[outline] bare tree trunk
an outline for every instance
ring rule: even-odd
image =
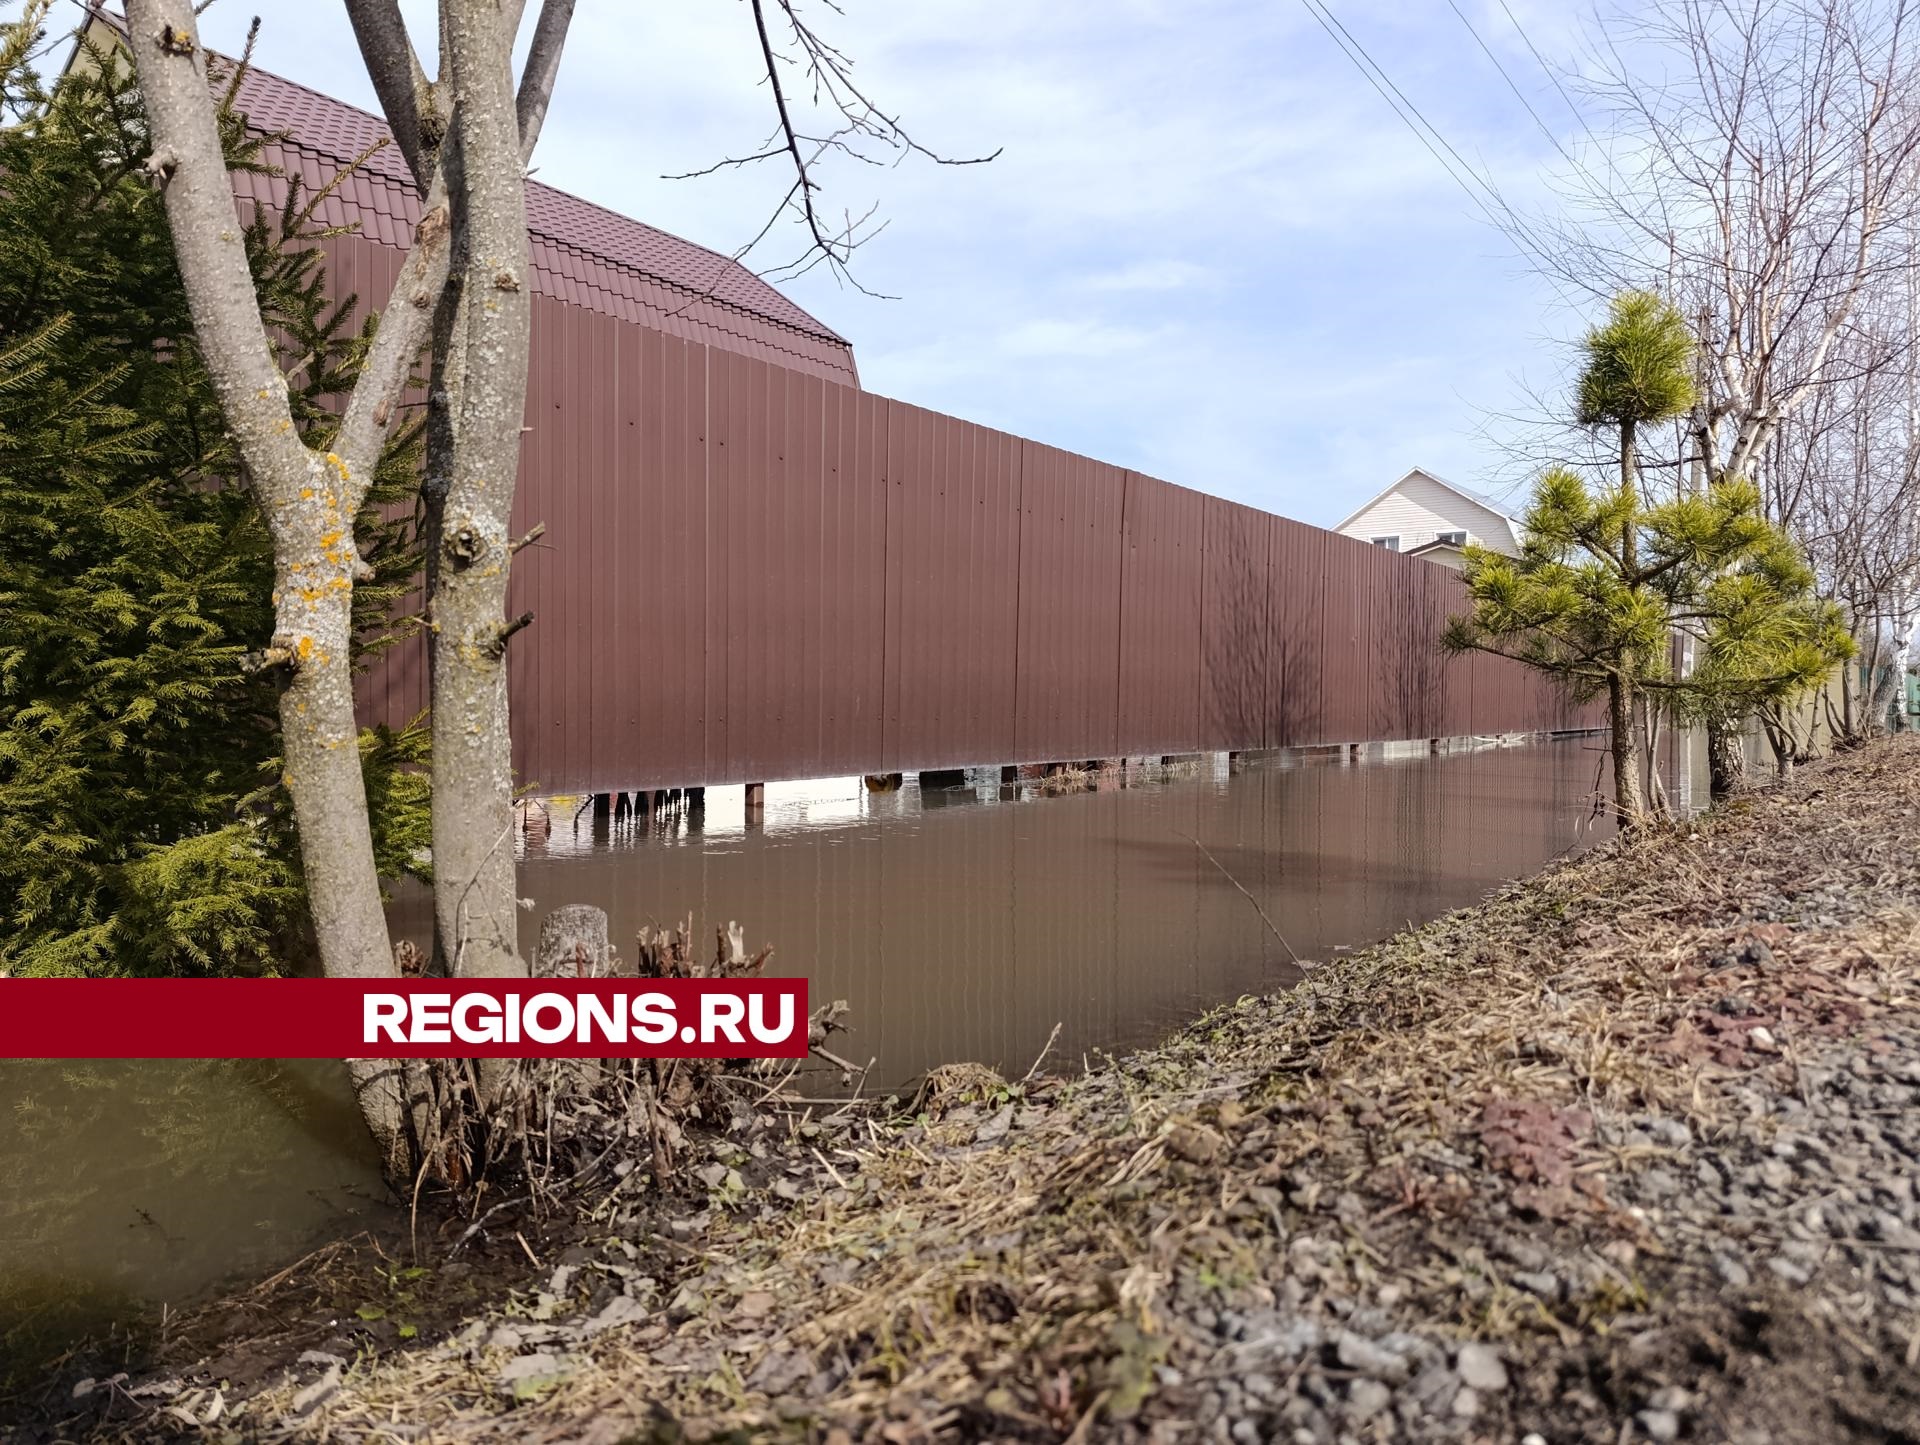
[[[353,533],[391,416],[423,335],[416,318],[383,325],[348,404],[336,452],[316,453],[299,439],[249,271],[192,6],[187,0],[129,0],[127,33],[153,140],[148,170],[161,184],[197,343],[271,535],[276,561],[275,632],[263,661],[286,677],[281,708],[286,783],[292,799],[322,970],[331,977],[375,977],[391,973],[392,961],[368,821],[351,682],[351,590],[366,572]],[[401,1137],[400,1092],[392,1071],[371,1060],[349,1064],[367,1124],[390,1158]]]
[[[1743,790],[1747,784],[1746,761],[1743,735],[1733,721],[1714,713],[1707,718],[1706,733],[1711,799],[1718,802]]]
[[[463,295],[465,264],[464,247],[460,247],[449,282],[442,294],[433,326],[433,347],[425,437],[426,473],[421,491],[423,509],[424,582],[427,618],[434,621],[444,563],[446,501],[450,491],[465,352]],[[433,954],[438,970],[453,975],[459,907],[457,898],[443,913],[441,894],[436,890]],[[442,649],[440,627],[432,624],[426,631],[429,701],[435,701]],[[437,774],[433,780],[436,790],[444,782]],[[445,145],[450,152],[456,144],[451,137]]]
[[[1642,693],[1639,700],[1639,708],[1643,715],[1644,784],[1649,816],[1663,818],[1672,817],[1672,808],[1662,775],[1660,762],[1661,718],[1656,700]]]
[[[1608,683],[1608,701],[1616,808],[1621,829],[1631,829],[1646,822],[1646,803],[1642,785],[1639,735],[1635,720],[1635,693],[1629,680],[1616,673]]]
[[[1616,801],[1622,830],[1639,826],[1647,820],[1646,795],[1643,781],[1638,711],[1638,691],[1635,682],[1638,659],[1629,650],[1617,657],[1608,684],[1609,715]],[[1619,428],[1619,477],[1622,496],[1637,497],[1637,459],[1635,422],[1623,419]],[[1620,537],[1622,575],[1631,576],[1637,565],[1637,525],[1629,520]]]
[[[442,12],[454,111],[456,227],[464,239],[460,339],[464,352],[433,591],[433,838],[436,924],[455,976],[524,976],[527,969],[517,950],[517,901],[510,833],[512,784],[505,659],[512,628],[504,616],[511,556],[508,528],[519,458],[528,365],[530,274],[521,134],[510,67],[514,33],[499,5],[479,0],[448,0]]]
[[[1760,715],[1763,731],[1774,757],[1776,775],[1784,778],[1792,764],[1792,738],[1779,704],[1774,703],[1762,708]]]

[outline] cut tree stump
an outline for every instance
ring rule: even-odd
[[[532,971],[535,978],[586,977],[608,977],[613,972],[607,913],[599,907],[582,904],[569,904],[554,909],[543,919]]]

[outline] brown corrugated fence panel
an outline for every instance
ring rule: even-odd
[[[629,599],[629,651],[636,750],[620,776],[600,780],[600,787],[670,787],[698,780],[705,774],[705,662],[707,607],[704,578],[709,567],[707,529],[707,349],[658,332],[629,327],[623,347],[639,357],[633,392],[622,398],[622,425],[631,440],[623,452],[632,461],[623,483],[632,493],[630,532],[620,540],[626,570],[622,596]]]
[[[1013,756],[1014,676],[1019,580],[1019,443],[1009,436],[898,402],[887,403],[887,710],[882,752],[885,771],[997,761]]]
[[[1530,724],[1530,709],[1526,695],[1527,681],[1520,673],[1518,664],[1482,653],[1471,654],[1469,668],[1473,681],[1472,730],[1475,734],[1488,735]],[[1528,722],[1517,722],[1524,717]]]
[[[1272,747],[1314,745],[1325,741],[1325,642],[1323,616],[1325,605],[1326,532],[1289,519],[1275,517],[1270,524],[1268,672],[1270,681],[1266,745]]]
[[[707,562],[701,581],[707,596],[705,779],[716,783],[736,781],[736,727],[740,742],[751,746],[752,719],[735,715],[752,684],[746,676],[754,661],[750,626],[757,618],[754,572],[766,564],[764,504],[756,488],[757,442],[765,436],[766,372],[738,356],[708,349],[707,360],[709,383],[707,447],[708,451]],[[765,489],[770,479],[758,478]]]
[[[1365,679],[1367,725],[1363,737],[1405,738],[1412,736],[1408,723],[1409,702],[1407,681],[1399,672],[1412,661],[1407,639],[1412,630],[1411,612],[1421,603],[1404,584],[1408,579],[1395,576],[1395,566],[1407,560],[1382,548],[1369,548],[1364,568],[1368,578],[1369,607],[1367,632],[1369,665]]]
[[[532,307],[533,353],[551,359],[531,376],[520,472],[534,483],[517,491],[512,530],[517,536],[544,522],[548,549],[520,555],[538,561],[515,568],[508,615],[532,610],[537,624],[509,654],[509,708],[516,725],[516,774],[535,787],[563,790],[588,787],[598,775],[595,756],[599,730],[597,674],[619,663],[619,639],[608,626],[602,596],[610,580],[602,547],[604,488],[583,477],[588,439],[605,435],[607,415],[589,408],[602,394],[587,384],[588,354],[594,344],[587,312],[536,296]]]
[[[1439,646],[1445,623],[1445,600],[1432,581],[1439,567],[1380,549],[1373,549],[1373,726],[1370,737],[1397,739],[1442,737],[1449,665]]]
[[[1325,538],[1326,561],[1322,598],[1323,672],[1323,742],[1344,743],[1370,739],[1373,720],[1371,698],[1374,676],[1371,617],[1373,549],[1366,543],[1331,534]]]
[[[546,792],[624,789],[1216,749],[1247,749],[1597,725],[1599,708],[1571,708],[1538,676],[1501,658],[1444,656],[1439,638],[1465,594],[1454,573],[1322,530],[789,369],[537,296],[515,534],[545,524],[544,544],[517,557],[509,606],[538,620],[510,651],[509,688],[519,780]],[[403,724],[426,707],[425,648],[417,636],[375,658],[355,688],[364,717]],[[387,291],[398,261],[370,242],[341,237],[327,244],[340,280],[369,296]]]
[[[1258,748],[1264,739],[1267,704],[1268,549],[1270,528],[1267,513],[1210,496],[1205,503],[1202,604],[1201,749]]]
[[[827,384],[823,396],[823,509],[817,587],[823,627],[819,711],[823,775],[843,775],[873,769],[881,757],[884,728],[885,599],[887,529],[886,412],[852,387]]]
[[[1470,698],[1466,672],[1458,667],[1458,657],[1446,652],[1443,643],[1446,630],[1453,616],[1465,610],[1465,595],[1459,576],[1449,569],[1435,566],[1426,581],[1431,619],[1429,634],[1432,647],[1439,660],[1431,719],[1434,729],[1428,736],[1445,737],[1463,734]]]
[[[1199,734],[1202,553],[1205,499],[1201,494],[1132,472],[1126,475],[1121,573],[1118,753],[1162,754],[1194,750]]]
[[[643,431],[642,398],[659,383],[646,364],[638,330],[606,317],[613,387],[606,403],[606,434],[595,450],[605,458],[595,471],[611,495],[608,534],[602,552],[609,568],[604,580],[601,602],[618,645],[604,671],[605,716],[601,734],[606,743],[595,772],[611,769],[613,776],[623,776],[623,764],[648,756],[650,739],[641,722],[647,691],[657,665],[655,654],[664,639],[640,604],[646,558],[638,544],[654,489],[642,481],[646,468],[642,453],[648,435]]]
[[[1126,475],[1117,468],[1025,440],[1019,444],[1021,481],[1019,596],[1014,738],[1009,759],[1022,762],[1104,758],[1116,754],[1118,713],[1121,519]]]
[[[708,595],[712,637],[723,641],[708,651],[709,697],[725,699],[719,719],[708,712],[708,776],[715,781],[752,781],[774,776],[817,773],[824,758],[819,694],[824,620],[819,598],[824,500],[822,423],[824,384],[819,378],[718,350],[709,352],[711,391]]]
[[[1438,730],[1429,736],[1451,737],[1471,733],[1472,674],[1460,656],[1447,655],[1438,675],[1439,689]],[[1434,631],[1437,645],[1452,617],[1467,610],[1467,598],[1464,583],[1459,573],[1435,565],[1427,582],[1437,620]]]
[[[586,616],[570,620],[556,605],[554,574],[572,562],[578,537],[567,510],[555,441],[560,429],[557,368],[543,364],[530,367],[521,459],[511,529],[519,536],[539,522],[546,526],[545,548],[520,552],[512,565],[508,604],[511,615],[534,610],[537,624],[508,649],[508,700],[516,780],[545,792],[566,791],[590,781],[580,747],[586,735],[568,695],[550,696],[549,681],[562,675],[571,661],[587,651],[573,634],[589,625]],[[535,296],[530,315],[532,354],[545,360],[562,338],[562,308]]]
[[[587,702],[589,725],[586,771],[590,778],[617,776],[622,760],[636,752],[626,732],[621,678],[631,670],[634,636],[617,604],[625,562],[619,541],[631,528],[627,516],[631,467],[622,454],[622,429],[616,423],[619,389],[617,336],[622,323],[598,313],[569,309],[565,323],[571,332],[569,392],[561,417],[560,455],[578,535],[566,559],[572,565],[555,570],[563,593],[556,605],[586,623],[594,642],[574,692]]]

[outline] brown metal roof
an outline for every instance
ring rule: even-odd
[[[544,184],[529,181],[527,195],[536,292],[644,326],[832,379],[858,384],[851,344],[733,259]],[[389,135],[379,117],[254,66],[243,79],[237,103],[252,129],[263,135],[286,134],[266,147],[265,159],[317,189]],[[388,143],[372,153],[323,205],[316,216],[325,225],[358,224],[368,238],[402,249],[409,244],[420,201],[398,148]],[[278,206],[285,197],[282,177],[235,174],[235,191],[244,198]]]

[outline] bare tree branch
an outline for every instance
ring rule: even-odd
[[[396,144],[423,194],[429,189],[431,157],[441,130],[432,89],[412,45],[397,0],[346,0],[346,7],[358,46]]]
[[[759,234],[733,257],[740,261],[771,231],[773,223],[790,210],[807,234],[806,250],[798,258],[760,273],[790,279],[824,263],[842,281],[874,296],[849,270],[852,254],[882,228],[868,226],[876,207],[856,218],[849,210],[837,228],[826,220],[815,198],[821,187],[815,173],[825,156],[839,156],[876,166],[884,163],[862,147],[866,143],[892,153],[894,161],[914,153],[944,165],[979,165],[995,159],[1001,151],[978,157],[947,157],[918,142],[894,117],[875,106],[852,79],[850,58],[827,42],[798,14],[798,0],[773,0],[794,44],[797,60],[780,56],[768,26],[767,0],[750,0],[763,71],[773,99],[778,123],[771,139],[753,151],[673,178],[691,178],[787,156],[796,179]],[[782,70],[790,64],[811,92],[811,105],[838,117],[839,123],[817,133],[799,124]]]
[[[517,901],[512,853],[497,844],[511,829],[512,772],[502,632],[511,555],[508,529],[524,420],[530,332],[531,264],[525,200],[525,158],[510,64],[518,6],[449,1],[443,5],[444,61],[452,93],[455,215],[464,232],[458,295],[440,360],[460,372],[447,434],[429,441],[444,489],[432,586],[435,791],[433,821],[437,921],[443,946],[462,975],[518,976],[526,971],[517,949]]]
[[[537,143],[554,88],[574,6],[574,0],[544,0],[536,25],[519,86],[516,108],[523,157],[530,157]]]
[[[431,333],[435,309],[448,281],[451,260],[450,205],[443,168],[436,162],[413,239],[343,415],[337,446],[354,476],[370,479],[419,356]]]
[[[305,470],[306,450],[295,433],[285,385],[261,318],[219,136],[214,101],[190,6],[179,0],[132,0],[128,7],[129,35],[154,142],[146,168],[162,185],[181,272],[208,372],[246,464],[259,480],[272,486]]]
[[[376,977],[391,973],[392,957],[368,821],[351,676],[352,595],[358,559],[352,529],[371,469],[357,476],[341,454],[313,452],[300,439],[262,320],[222,148],[206,59],[188,0],[129,0],[128,41],[144,99],[153,149],[148,168],[160,182],[199,350],[240,453],[273,542],[275,562],[274,633],[266,654],[286,661],[280,710],[285,776],[298,827],[303,867],[322,965],[331,976]],[[350,1065],[370,1127],[385,1145],[398,1136],[401,1105],[388,1070]]]

